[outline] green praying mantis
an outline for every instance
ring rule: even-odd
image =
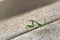
[[[42,27],[42,26],[46,25],[46,19],[44,19],[44,23],[42,24],[38,22],[33,20],[28,20],[32,23],[28,25],[26,25],[26,27],[31,28],[35,27],[34,26],[34,23],[38,24],[38,27]]]

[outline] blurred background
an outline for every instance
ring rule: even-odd
[[[23,14],[28,11],[30,11],[39,7],[43,7],[47,5],[51,4],[59,0],[0,0],[0,19],[4,19],[5,18],[15,16],[13,15]]]

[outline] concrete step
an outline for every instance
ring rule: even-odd
[[[23,35],[17,37],[10,40],[60,40],[60,20],[59,20],[57,21],[56,21],[52,23],[51,23],[48,25],[44,26],[41,28],[36,29]]]
[[[38,7],[42,7],[53,3],[58,1],[60,0],[0,0],[0,19],[3,19],[7,17],[10,17],[14,15],[23,13],[30,10],[34,9]]]
[[[26,24],[29,24],[28,20],[29,22],[29,19],[33,19],[39,22],[40,22],[45,19],[43,18],[46,18],[47,23],[48,23],[52,22],[60,18],[60,14],[59,16],[60,12],[60,1],[59,1],[57,2],[56,2],[52,4],[48,5],[44,7],[35,9],[22,15],[18,15],[11,18],[3,19],[5,20],[0,20],[0,38],[1,40],[10,39],[17,36],[22,34],[28,31],[26,30],[28,29],[25,28]],[[36,27],[38,26],[36,25],[35,25]],[[27,30],[29,31],[30,30],[32,29]]]

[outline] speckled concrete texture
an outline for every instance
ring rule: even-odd
[[[0,39],[4,40],[7,39],[14,37],[23,33],[27,31],[27,29],[25,29],[26,24],[29,24],[29,21],[28,23],[29,19],[33,19],[39,22],[40,22],[45,19],[43,18],[46,18],[47,23],[48,23],[55,20],[60,18],[60,1],[57,2],[56,2],[52,4],[45,6],[44,7],[35,9],[22,15],[18,15],[10,18],[5,19],[0,21]],[[31,30],[30,28],[28,31]],[[35,25],[36,27],[38,26],[36,25]],[[32,34],[32,36],[33,36],[33,35]]]
[[[17,37],[13,39],[10,40],[60,40],[60,20],[57,21],[52,23],[41,28],[36,29],[23,35]]]

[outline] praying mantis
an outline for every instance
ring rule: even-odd
[[[41,27],[45,25],[46,25],[46,19],[44,19],[44,23],[42,24],[38,22],[33,20],[28,20],[32,23],[28,25],[26,25],[26,27],[31,28],[35,27],[34,26],[34,23],[38,24],[39,27]]]

